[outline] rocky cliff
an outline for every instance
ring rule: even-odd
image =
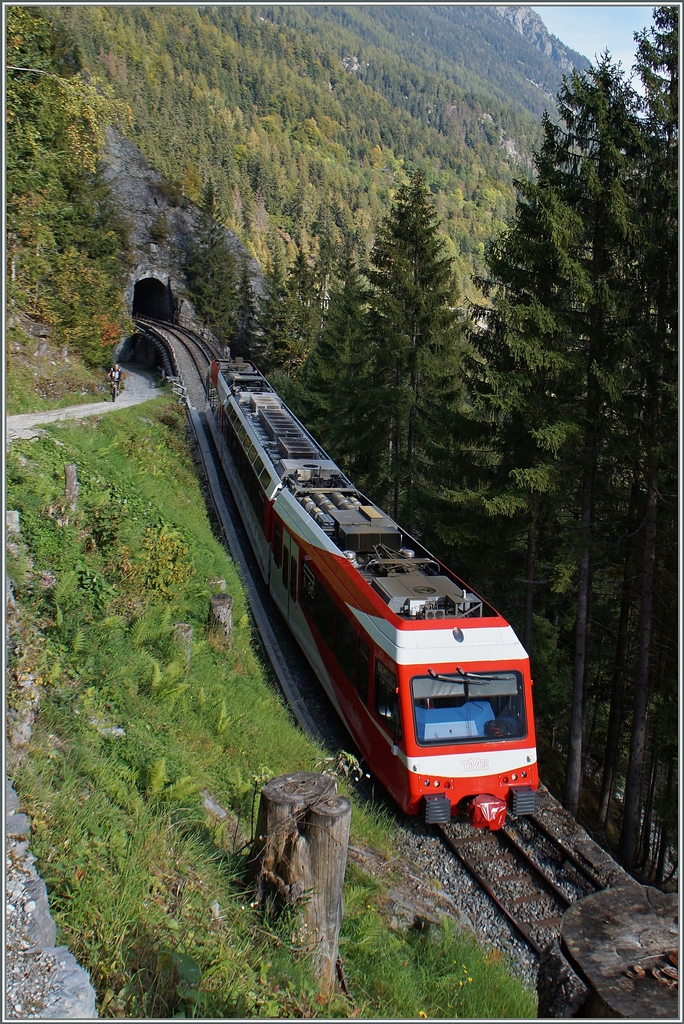
[[[573,69],[586,70],[591,63],[587,58],[566,46],[556,37],[549,33],[541,17],[528,6],[506,6],[497,6],[493,9],[521,35],[525,38],[557,65],[564,73],[571,74]]]
[[[189,250],[194,243],[199,210],[151,168],[139,149],[113,128],[108,128],[103,159],[103,174],[108,183],[114,204],[128,223],[132,256],[124,298],[131,314],[141,295],[158,296],[159,308],[167,307],[167,316],[176,315],[186,326],[201,331],[202,325],[188,296],[185,267]],[[234,233],[224,228],[229,246],[239,260],[246,258],[253,290],[257,296],[263,291],[263,275],[258,263],[250,255]]]

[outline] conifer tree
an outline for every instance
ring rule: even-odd
[[[269,284],[260,322],[266,350],[266,357],[269,370],[280,370],[292,378],[298,375],[315,345],[321,327],[322,310],[313,267],[303,249],[299,249],[285,281],[273,274]]]
[[[635,354],[636,376],[641,402],[639,420],[640,459],[645,478],[645,512],[643,522],[643,542],[632,721],[624,796],[620,854],[627,867],[633,868],[638,854],[644,768],[647,749],[649,703],[655,698],[668,700],[667,690],[659,693],[652,680],[654,637],[654,609],[658,563],[658,531],[663,529],[661,506],[663,493],[671,489],[671,501],[665,503],[665,515],[675,521],[674,481],[676,477],[677,406],[678,246],[678,8],[661,6],[654,13],[655,28],[638,37],[637,68],[646,89],[642,107],[643,170],[639,200],[639,265],[640,287],[636,295],[640,345]],[[673,583],[666,575],[662,582],[676,605]],[[669,685],[676,691],[676,668],[671,664]],[[651,820],[648,814],[642,832],[650,838]]]
[[[378,455],[378,438],[374,419],[377,401],[377,392],[367,341],[367,287],[351,254],[346,253],[338,269],[339,281],[331,288],[324,327],[309,359],[306,369],[306,402],[302,414],[314,433],[331,455],[361,489],[367,489]]]
[[[374,421],[378,439],[384,447],[384,457],[376,473],[376,494],[389,502],[394,515],[411,528],[419,522],[418,483],[427,470],[426,446],[435,423],[435,412],[447,399],[453,376],[450,372],[458,337],[455,285],[452,272],[452,260],[439,233],[439,222],[423,175],[417,171],[397,193],[392,208],[378,232],[367,275],[370,285],[369,337],[377,389],[377,400]]]
[[[254,354],[258,324],[258,310],[250,279],[247,259],[244,255],[240,264],[240,270],[237,289],[238,292],[236,314],[237,329],[235,337],[235,354],[248,358]]]
[[[230,345],[237,331],[237,317],[236,312],[238,304],[237,261],[228,244],[224,227],[217,220],[218,213],[215,192],[210,179],[203,189],[202,202],[197,223],[195,242],[188,255],[186,270],[190,292],[196,308],[208,328],[226,345]]]

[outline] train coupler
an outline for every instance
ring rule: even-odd
[[[475,797],[469,804],[467,808],[473,828],[487,828],[492,831],[500,829],[505,823],[507,808],[506,801],[489,794],[482,794]]]

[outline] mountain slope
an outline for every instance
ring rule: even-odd
[[[561,72],[570,74],[573,67],[582,70],[588,69],[590,62],[587,58],[563,44],[557,37],[549,32],[540,16],[530,8],[525,6],[514,6],[506,5],[493,8],[501,18],[514,28],[520,34],[552,61]]]
[[[373,243],[375,228],[409,169],[421,168],[430,186],[466,293],[472,273],[481,271],[485,243],[504,228],[515,206],[514,178],[531,172],[531,151],[539,139],[538,115],[562,77],[558,67],[491,9],[411,7],[94,7],[77,5],[56,10],[55,16],[76,39],[89,70],[105,79],[134,112],[132,139],[158,171],[193,201],[198,201],[203,184],[212,179],[222,221],[239,235],[262,264],[294,258],[295,244],[315,257],[321,244],[365,250]]]

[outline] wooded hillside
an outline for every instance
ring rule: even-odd
[[[447,12],[425,8],[167,8],[74,6],[55,13],[76,40],[84,60],[134,111],[132,138],[155,167],[189,199],[199,201],[203,185],[212,180],[220,220],[239,234],[265,268],[276,259],[293,261],[297,245],[314,257],[321,246],[349,244],[367,251],[385,207],[412,169],[421,169],[434,195],[465,294],[471,293],[472,269],[482,270],[485,243],[503,229],[515,206],[514,176],[531,171],[531,152],[539,140],[538,115],[560,84],[561,70],[494,14],[469,8]]]

